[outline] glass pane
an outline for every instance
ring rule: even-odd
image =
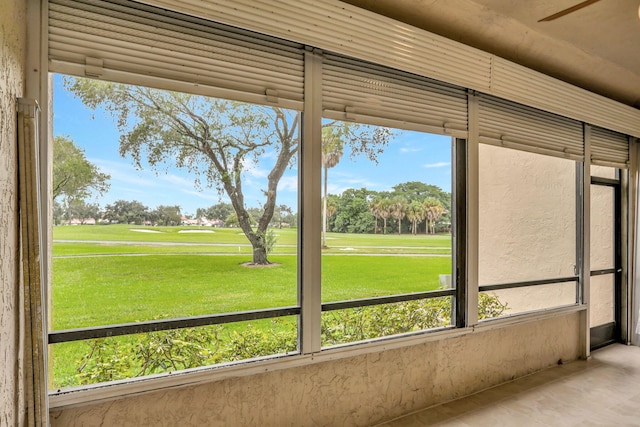
[[[590,258],[591,266],[591,270],[601,270],[615,267],[615,255],[614,251],[615,243],[615,199],[614,188],[605,186],[595,185],[591,185],[591,223],[590,227],[591,233]]]
[[[57,389],[176,371],[221,363],[238,361],[259,357],[297,353],[297,315],[273,319],[267,319],[223,325],[190,328],[64,343],[49,345],[49,354],[56,356],[52,359],[54,375],[50,389]]]
[[[55,75],[54,80],[54,209],[51,329],[65,329],[298,305],[297,254],[298,156],[300,112],[135,86]],[[54,369],[55,382],[60,382],[60,373]]]
[[[479,319],[485,319],[513,315],[521,313],[550,308],[575,304],[576,298],[576,286],[575,282],[567,282],[563,283],[540,285],[508,289],[480,293],[479,308]]]
[[[479,284],[485,285],[575,276],[576,250],[576,182],[574,161],[481,144],[479,154]]]
[[[452,138],[355,123],[325,120],[323,127],[323,220],[322,281],[322,302],[331,302],[427,291],[451,286],[452,212],[451,184]],[[323,319],[335,318],[334,322],[349,322],[348,313],[359,313],[358,309],[323,314]],[[341,340],[325,339],[322,345],[328,345],[362,339],[345,333]]]
[[[592,276],[590,280],[590,328],[604,324],[615,322],[614,295],[615,276],[612,274],[604,275]]]

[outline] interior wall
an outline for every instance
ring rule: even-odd
[[[373,353],[248,376],[232,378],[200,385],[154,392],[112,401],[51,411],[51,426],[97,425],[140,426],[159,425],[206,426],[281,426],[285,425],[308,426],[328,425],[339,426],[369,426],[426,407],[470,394],[565,361],[577,359],[580,353],[579,340],[580,323],[578,313],[518,325],[503,328],[473,332],[468,335]]]
[[[26,2],[22,0],[3,0],[0,15],[0,426],[15,426],[24,424],[24,408],[21,396],[21,371],[19,367],[19,299],[17,286],[19,274],[17,192],[16,168],[17,164],[16,137],[16,98],[23,96],[26,40]]]

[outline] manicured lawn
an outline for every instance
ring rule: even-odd
[[[247,261],[247,256],[171,255],[150,255],[146,256],[122,256],[88,257],[54,259],[53,306],[53,329],[63,329],[150,320],[159,317],[180,317],[297,305],[297,293],[296,256],[272,256],[271,260],[281,265],[265,268],[250,268],[239,265]],[[450,273],[450,257],[380,256],[324,256],[322,268],[323,301],[333,301],[438,289],[438,275]]]
[[[192,316],[295,305],[298,300],[297,255],[297,229],[275,230],[278,240],[270,260],[279,265],[266,268],[250,268],[240,265],[251,260],[251,248],[239,229],[212,229],[213,233],[202,233],[203,228],[195,228],[198,232],[184,233],[185,227],[140,227],[124,225],[54,227],[52,328],[56,330],[141,321],[163,318]],[[331,248],[322,252],[322,301],[327,302],[438,289],[439,275],[451,272],[451,238],[447,235],[428,236],[394,235],[362,235],[328,233],[327,243]],[[55,345],[52,351],[54,366],[53,372],[55,386],[70,384],[79,359],[86,350],[86,344],[78,342]],[[150,229],[158,233],[139,232],[131,230]],[[229,325],[224,328],[242,328],[242,325]]]
[[[265,268],[247,268],[239,265],[249,259],[245,256],[167,255],[67,258],[54,260],[53,309],[54,329],[62,329],[149,320],[159,317],[179,317],[295,305],[297,300],[296,286],[296,256],[272,257],[280,266]]]
[[[54,240],[94,240],[117,241],[152,242],[201,243],[218,243],[249,244],[241,229],[235,228],[185,227],[154,227],[119,224],[114,225],[95,225],[61,226],[54,227],[53,232]],[[280,235],[281,243],[287,243],[296,244],[296,230],[289,230],[276,230],[276,234]]]
[[[237,247],[250,246],[246,238],[239,228],[171,227],[147,227],[131,225],[85,225],[83,226],[60,226],[54,227],[53,234],[54,240],[60,240],[112,242],[139,242],[143,244],[162,243],[217,245],[231,245],[237,252]],[[367,234],[327,233],[327,244],[331,250],[348,248],[376,250],[382,248],[389,249],[412,248],[422,248],[431,249],[439,253],[451,253],[451,235],[427,235]],[[277,229],[273,231],[277,238],[276,246],[297,246],[297,229]],[[54,247],[54,255],[57,255],[57,243]]]

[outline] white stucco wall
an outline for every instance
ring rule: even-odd
[[[464,336],[425,343],[417,345],[244,377],[240,377],[179,389],[164,390],[102,403],[68,408],[51,412],[51,426],[175,426],[369,426],[415,410],[463,396],[564,361],[576,359],[579,354],[579,314],[575,313],[535,322],[481,332],[477,331]]]
[[[481,144],[479,154],[479,283],[483,285],[573,276],[576,259],[576,193],[575,162],[567,160],[510,149]]]
[[[16,144],[16,98],[23,95],[26,25],[24,0],[1,0],[0,5],[0,426],[10,426],[21,425],[24,421],[20,395],[21,373],[18,367],[18,273],[19,269],[17,232],[18,228],[16,168],[17,161]]]
[[[480,190],[479,279],[480,285],[574,276],[576,238],[575,162],[536,154],[482,144],[480,148]],[[591,185],[591,271],[614,267],[613,252],[613,188]],[[510,289],[492,292],[510,307],[504,314],[508,315],[576,303],[576,283],[568,283]],[[590,324],[594,326],[613,321],[613,275],[591,277]],[[615,168],[593,166],[592,175],[615,179]]]

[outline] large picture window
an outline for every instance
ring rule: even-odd
[[[297,351],[298,282],[297,277],[297,154],[300,141],[300,114],[296,111],[129,85],[55,75],[54,80],[54,199],[52,318],[53,340],[61,343],[52,345],[53,388],[111,380]]]
[[[455,284],[452,280],[452,139],[448,137],[363,124],[325,119],[323,127],[323,164],[322,345],[327,346],[452,325]]]
[[[53,151],[52,272],[49,336],[50,388],[60,389],[202,367],[286,356],[295,363],[323,354],[332,359],[344,346],[408,335],[455,335],[454,327],[475,326],[475,300],[479,320],[575,305],[580,299],[583,211],[581,191],[584,181],[585,141],[592,140],[591,160],[621,167],[628,165],[627,137],[594,128],[590,138],[584,123],[500,98],[373,63],[135,2],[92,0],[51,0],[49,7],[49,71],[53,73]],[[592,238],[591,267],[608,269],[592,280],[591,289],[606,288],[601,321],[609,321],[616,295],[611,299],[612,274],[611,229],[602,226],[599,240]],[[592,234],[611,217],[610,195],[593,192],[592,204],[607,207],[593,222]],[[613,167],[597,166],[591,172],[605,181],[620,177]]]

